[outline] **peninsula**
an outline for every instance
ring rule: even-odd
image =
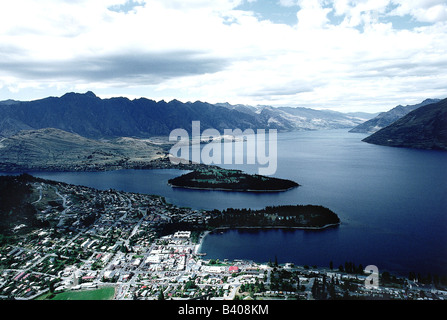
[[[430,298],[441,299],[445,297],[445,277],[434,275],[426,278],[412,271],[408,279],[393,276],[386,272],[380,275],[380,289],[366,289],[362,280],[368,275],[362,266],[348,261],[334,270],[330,260],[330,270],[321,266],[296,266],[292,263],[278,264],[277,260],[267,263],[244,260],[208,259],[198,251],[203,232],[230,226],[239,227],[264,225],[268,226],[286,224],[319,216],[323,218],[320,225],[338,221],[337,215],[322,206],[290,206],[268,207],[260,210],[236,209],[205,211],[177,207],[166,202],[162,197],[112,190],[101,190],[37,178],[25,174],[18,176],[0,176],[0,299],[41,300],[154,300],[169,297],[169,301],[208,298],[212,300],[238,300],[252,297],[260,300],[394,299],[417,300]],[[433,290],[432,279],[439,279],[436,283],[439,289]],[[307,226],[316,226],[309,219]]]
[[[322,229],[337,226],[341,223],[338,215],[328,208],[318,205],[281,205],[279,206],[268,206],[260,210],[246,209],[239,209],[229,208],[219,212],[215,212],[208,221],[208,225],[213,228],[219,229],[224,228],[288,228],[311,229]]]
[[[167,183],[173,187],[179,187],[192,189],[215,190],[229,191],[250,192],[274,192],[285,191],[299,186],[299,184],[293,181],[289,180],[258,175],[252,175],[244,173],[240,170],[224,169],[217,167],[203,167],[175,178],[169,180]]]

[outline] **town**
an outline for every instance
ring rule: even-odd
[[[208,225],[212,212],[177,207],[168,203],[160,196],[139,194],[112,190],[101,190],[55,182],[37,180],[32,182],[31,203],[37,211],[38,225],[32,227],[25,222],[15,225],[10,236],[0,238],[0,299],[32,300],[37,299],[59,299],[65,294],[98,294],[91,299],[138,300],[279,300],[373,299],[398,300],[443,300],[447,298],[447,292],[440,279],[403,278],[384,273],[380,274],[379,286],[373,288],[366,286],[367,274],[349,264],[335,268],[331,265],[325,268],[314,266],[297,266],[291,263],[279,264],[275,260],[263,263],[243,260],[209,259],[200,250],[202,240],[212,229]]]

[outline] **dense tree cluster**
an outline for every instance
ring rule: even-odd
[[[169,180],[169,183],[174,186],[181,187],[207,189],[221,189],[237,191],[279,191],[288,189],[299,186],[296,182],[289,180],[263,176],[259,175],[250,175],[238,170],[232,170],[212,168],[207,168],[205,169],[197,170]]]
[[[260,210],[246,209],[238,209],[230,208],[217,213],[215,211],[208,223],[211,227],[314,227],[318,228],[328,225],[337,225],[340,221],[339,217],[333,212],[327,208],[321,206],[307,205],[290,205],[286,206],[271,206]]]
[[[29,182],[34,181],[33,177],[27,174],[23,174],[18,176],[0,176],[0,233],[3,234],[2,241],[6,239],[3,237],[11,233],[11,227],[22,223],[29,227],[38,227],[43,226],[41,221],[36,219],[36,210],[33,205],[29,202],[29,197],[32,193],[32,188]]]
[[[24,174],[19,176],[4,176],[0,177],[0,214],[4,214],[22,205],[24,200],[26,196],[32,193],[32,187],[28,184],[29,180],[29,175]]]

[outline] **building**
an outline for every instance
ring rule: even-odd
[[[237,273],[239,272],[239,268],[236,266],[230,266],[229,268],[229,272],[232,273]]]
[[[176,232],[175,233],[173,237],[175,238],[184,239],[189,239],[191,235],[191,231],[178,231]]]

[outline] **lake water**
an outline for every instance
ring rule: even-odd
[[[363,134],[349,133],[345,130],[324,130],[317,131],[278,133],[278,169],[274,176],[294,180],[302,186],[292,190],[276,193],[237,193],[220,191],[186,190],[168,187],[167,180],[185,172],[178,170],[125,170],[109,172],[61,173],[31,173],[39,177],[98,188],[163,195],[170,202],[179,206],[206,209],[235,207],[240,208],[262,208],[268,205],[295,204],[313,204],[326,206],[338,214],[342,222],[339,227],[318,231],[294,230],[233,230],[207,235],[200,250],[207,253],[207,258],[249,259],[259,262],[273,261],[276,257],[280,263],[291,262],[301,265],[329,266],[331,260],[335,267],[348,261],[364,265],[374,264],[382,271],[386,270],[407,276],[409,271],[447,275],[447,152],[429,151],[386,147],[362,143]],[[238,168],[250,173],[257,173],[257,167],[253,165],[221,165],[228,168]]]

